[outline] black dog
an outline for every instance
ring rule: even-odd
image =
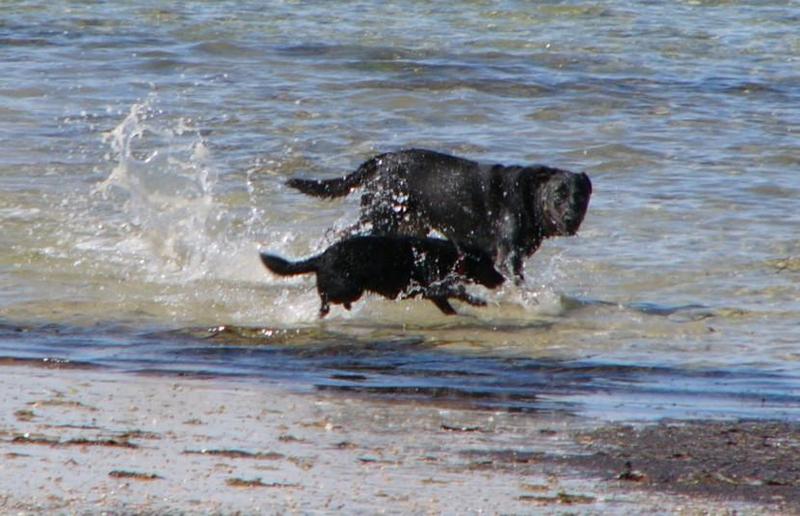
[[[341,304],[349,310],[352,303],[360,298],[366,289],[393,300],[402,292],[405,298],[419,296],[429,299],[445,314],[456,314],[448,299],[455,298],[477,306],[485,305],[485,301],[468,294],[460,283],[464,281],[476,282],[491,289],[503,284],[504,278],[495,268],[490,257],[479,251],[464,249],[462,253],[450,241],[430,238],[373,236],[357,236],[335,243],[320,255],[294,263],[270,254],[261,253],[262,263],[278,275],[291,275],[315,272],[317,276],[317,289],[321,299],[320,318],[329,313],[330,303]]]
[[[341,178],[326,180],[290,179],[286,184],[307,194],[329,198],[343,196],[360,186],[367,187],[361,199],[361,217],[357,228],[371,226],[373,234],[426,236],[432,229],[440,232],[459,246],[473,247],[481,250],[500,263],[510,260],[513,271],[520,281],[523,276],[523,259],[535,252],[545,238],[562,235],[575,235],[584,218],[593,188],[588,175],[542,166],[516,166],[488,165],[428,150],[412,149],[379,155],[365,162],[353,173]]]

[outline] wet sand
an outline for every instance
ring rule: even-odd
[[[525,414],[469,409],[440,402],[423,403],[322,392],[298,392],[265,382],[142,376],[84,369],[22,365],[11,361],[0,367],[0,387],[3,393],[0,415],[0,513],[48,512],[225,513],[494,513],[515,514],[539,512],[800,514],[800,426],[783,422],[666,422],[644,426],[612,425],[563,414]]]

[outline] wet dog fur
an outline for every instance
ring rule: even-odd
[[[522,281],[524,260],[538,249],[545,238],[575,234],[584,219],[592,191],[592,185],[588,175],[545,166],[511,166],[482,164],[462,158],[423,149],[410,149],[378,155],[365,162],[353,173],[341,178],[322,180],[292,178],[286,184],[307,194],[325,198],[345,196],[356,188],[363,187],[360,221],[350,234],[365,232],[377,235],[411,235],[423,237],[435,229],[457,245],[481,250],[497,263],[510,266],[518,281]]]
[[[444,313],[449,315],[456,313],[448,299],[454,298],[476,306],[485,306],[485,301],[468,294],[463,286],[465,282],[477,283],[489,288],[497,288],[505,279],[496,269],[490,257],[479,250],[457,247],[449,241],[431,238],[376,236],[354,236],[333,244],[321,254],[304,260],[293,262],[272,254],[262,252],[260,256],[264,265],[274,273],[282,276],[315,273],[317,277],[317,290],[321,299],[320,318],[329,314],[330,304],[341,304],[347,309],[368,290],[390,299],[420,296],[431,301]]]

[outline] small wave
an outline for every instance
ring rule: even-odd
[[[305,44],[287,45],[275,47],[276,52],[292,57],[323,57],[345,59],[357,61],[386,61],[403,60],[435,56],[434,52],[422,49],[412,49],[400,47],[391,47],[356,45],[316,44]]]
[[[29,37],[21,37],[17,38],[11,37],[0,38],[0,46],[7,47],[23,47],[32,46],[36,47],[55,46],[56,43],[43,38]]]
[[[240,44],[235,44],[225,41],[211,41],[196,44],[192,47],[192,51],[216,56],[231,57],[245,57],[259,55],[258,51]]]

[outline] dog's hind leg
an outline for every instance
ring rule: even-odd
[[[330,274],[326,273],[318,273],[318,291],[323,301],[323,307],[320,312],[322,318],[322,312],[328,304],[339,304],[343,305],[345,309],[350,310],[353,302],[358,300],[364,294],[364,289],[357,284],[343,275]]]
[[[325,317],[330,311],[330,305],[328,297],[325,293],[320,293],[321,302],[321,306],[319,312],[319,318],[321,319]]]
[[[413,203],[403,188],[389,187],[379,191],[367,191],[362,195],[359,225],[372,235],[405,235],[423,237],[429,233],[430,227],[420,216],[418,207]]]
[[[514,281],[515,285],[520,286],[524,284],[524,257],[518,252],[514,252],[510,257],[513,272],[514,276]]]

